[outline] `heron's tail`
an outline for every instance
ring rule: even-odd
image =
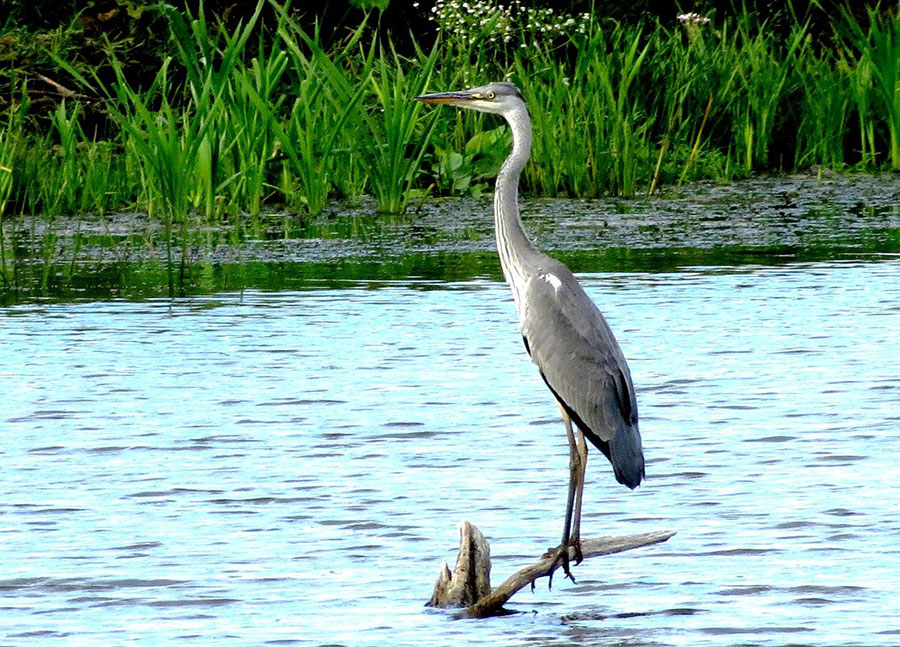
[[[609,459],[612,464],[615,476],[618,482],[632,489],[638,486],[645,475],[645,466],[640,433],[637,424],[631,426],[622,426],[609,442]]]

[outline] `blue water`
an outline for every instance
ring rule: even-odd
[[[639,399],[649,478],[634,493],[618,485],[598,451],[590,456],[582,532],[586,537],[673,529],[679,533],[665,544],[583,562],[575,571],[577,585],[560,578],[512,598],[515,615],[475,622],[424,608],[442,560],[454,560],[459,520],[476,523],[492,542],[494,584],[559,542],[567,483],[567,445],[556,407],[524,352],[508,288],[496,282],[348,284],[345,289],[233,294],[178,300],[21,305],[0,310],[0,645],[570,645],[900,645],[900,259],[883,257],[871,260],[583,276],[584,285],[605,312],[629,359]]]

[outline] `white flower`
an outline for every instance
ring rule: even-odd
[[[708,17],[700,16],[698,13],[692,12],[677,15],[677,20],[683,24],[707,24],[711,21]]]

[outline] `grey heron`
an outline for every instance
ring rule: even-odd
[[[554,564],[561,563],[567,576],[574,581],[569,568],[569,547],[573,547],[576,565],[581,561],[580,536],[581,508],[589,441],[610,460],[616,480],[632,489],[638,486],[645,474],[636,398],[627,362],[606,320],[569,269],[563,264],[539,251],[526,234],[518,211],[518,183],[521,172],[530,156],[532,135],[529,111],[517,87],[511,83],[501,82],[462,91],[425,94],[415,98],[427,104],[444,104],[500,115],[507,121],[512,133],[512,150],[498,172],[493,203],[496,245],[504,276],[511,288],[526,349],[557,402],[564,422],[570,450],[570,478],[562,542],[556,550]]]

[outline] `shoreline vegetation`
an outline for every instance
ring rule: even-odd
[[[340,39],[324,39],[318,29],[303,28],[292,9],[271,0],[259,0],[252,15],[233,26],[207,19],[202,3],[195,13],[163,4],[155,9],[168,28],[166,52],[152,74],[134,79],[109,44],[101,74],[67,60],[65,52],[48,48],[59,78],[10,70],[0,109],[0,275],[5,289],[10,288],[17,258],[38,253],[47,265],[53,261],[54,223],[65,216],[138,211],[156,225],[165,244],[168,292],[174,294],[184,272],[191,240],[211,225],[232,230],[237,239],[259,227],[261,214],[277,208],[310,219],[334,202],[374,199],[378,213],[400,214],[434,196],[487,196],[494,174],[508,151],[508,132],[496,120],[462,112],[442,115],[410,99],[423,92],[462,88],[504,78],[517,83],[532,109],[535,131],[533,157],[522,175],[521,192],[529,197],[628,198],[662,192],[703,179],[721,183],[769,173],[900,171],[900,16],[871,8],[861,23],[847,11],[833,17],[831,37],[812,39],[808,19],[793,14],[778,16],[779,30],[746,9],[711,18],[687,13],[670,25],[647,20],[632,25],[591,14],[564,15],[522,5],[436,0],[431,15],[438,33],[434,47],[414,44],[407,55],[371,28],[379,19],[375,11]],[[39,245],[26,250],[9,240],[10,232],[38,218],[45,222]],[[52,109],[35,110],[35,88],[52,97]],[[277,17],[263,25],[259,15],[265,10]],[[2,40],[14,37],[15,26],[6,25]]]

